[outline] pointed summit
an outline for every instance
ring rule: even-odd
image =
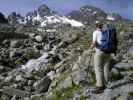
[[[45,4],[41,5],[40,5],[37,11],[38,13],[41,17],[53,15],[52,14],[55,12],[53,11]]]

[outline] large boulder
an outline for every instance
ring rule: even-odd
[[[29,95],[30,93],[25,91],[13,88],[9,87],[6,87],[2,89],[1,88],[0,92],[2,92],[2,93],[7,95],[10,96],[24,97]]]
[[[36,37],[35,35],[35,40],[38,42],[42,42],[43,39],[41,35],[37,35]]]
[[[78,71],[74,71],[71,76],[72,76],[72,81],[73,79],[74,84],[78,85],[82,84],[86,84],[86,86],[89,82],[87,72],[86,72],[82,70],[76,70]]]
[[[71,77],[68,77],[66,78],[60,82],[60,83],[58,88],[67,88],[72,86],[73,82]]]
[[[93,58],[94,54],[92,50],[86,50],[86,52],[85,50],[81,56],[80,55],[78,60],[73,67],[73,70],[78,69],[92,69],[93,62]]]
[[[129,55],[130,59],[133,59],[133,47],[131,47],[128,52],[128,57]]]
[[[35,85],[33,85],[36,91],[40,93],[41,92],[47,92],[52,81],[51,80],[47,75],[46,77],[45,77],[38,81],[33,84]]]

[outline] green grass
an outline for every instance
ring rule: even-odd
[[[0,100],[4,100],[1,98],[0,96]]]
[[[79,99],[80,100],[86,100],[88,98],[86,97],[82,95],[81,95]]]
[[[36,97],[38,96],[34,97],[32,100],[46,100],[46,98],[42,96],[43,97]]]
[[[124,76],[120,74],[112,74],[111,81],[114,81],[121,80]]]
[[[95,72],[91,72],[91,80],[93,86],[94,84],[95,86],[96,82]]]
[[[128,57],[131,59],[133,59],[133,54],[128,54]]]
[[[129,77],[133,77],[133,71],[129,71],[128,74]]]
[[[120,93],[119,95],[115,96],[112,98],[110,99],[112,100],[116,100],[120,97]]]
[[[73,98],[73,96],[76,90],[77,91],[80,87],[75,85],[74,83],[71,87],[64,88],[60,89],[56,89],[53,91],[53,95],[47,98],[47,100],[68,100],[72,98]],[[83,100],[85,99],[80,99]]]
[[[133,97],[133,91],[132,91],[127,94],[132,97]]]

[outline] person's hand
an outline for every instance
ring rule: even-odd
[[[89,48],[89,50],[87,50],[91,53],[94,53],[95,51],[95,49],[93,48]]]
[[[93,44],[91,44],[89,48],[89,49],[93,49]]]
[[[91,49],[95,48],[96,44],[97,43],[92,43],[90,47],[90,49]]]

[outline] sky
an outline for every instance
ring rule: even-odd
[[[118,13],[122,16],[126,18],[133,19],[133,0],[0,0],[0,12],[5,13],[3,14],[7,15],[12,12],[14,11],[23,15],[25,15],[27,12],[32,11],[38,8],[39,5],[43,4],[47,4],[51,9],[56,11],[61,14],[65,14],[73,10],[76,10],[85,5],[89,5],[97,7],[102,9],[106,12],[110,13],[111,12]]]

